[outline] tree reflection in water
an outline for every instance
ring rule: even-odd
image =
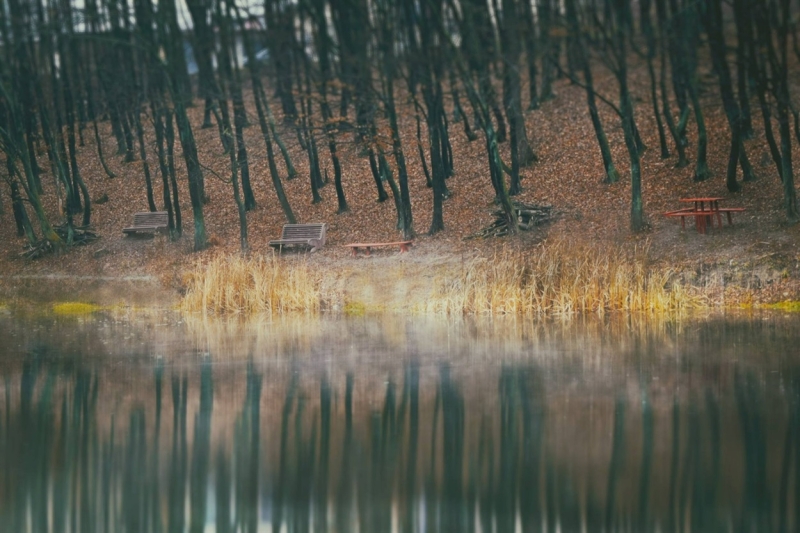
[[[3,412],[0,421],[0,530],[10,532],[238,532],[285,531],[291,533],[366,532],[415,532],[728,531],[797,531],[800,518],[800,378],[784,376],[777,390],[752,372],[736,369],[729,379],[683,385],[666,391],[647,378],[621,389],[573,391],[566,385],[552,386],[537,366],[517,363],[457,370],[449,364],[424,367],[412,359],[397,376],[371,372],[334,375],[294,365],[289,372],[272,372],[251,362],[218,371],[207,358],[195,368],[154,365],[145,379],[124,390],[122,406],[107,403],[114,385],[104,368],[54,362],[32,355],[17,370],[4,374]],[[171,393],[172,420],[162,399],[165,386]]]

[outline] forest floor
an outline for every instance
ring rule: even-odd
[[[725,183],[729,131],[717,92],[716,78],[701,72],[702,103],[709,134],[708,162],[712,177],[704,182],[693,182],[696,130],[693,120],[689,125],[689,167],[675,169],[676,155],[662,160],[650,98],[636,99],[637,122],[648,150],[642,155],[642,189],[648,228],[635,235],[629,229],[630,195],[627,156],[618,119],[605,107],[601,112],[620,176],[618,184],[604,184],[602,164],[582,89],[563,79],[555,82],[555,98],[526,113],[528,135],[540,160],[522,170],[524,191],[517,199],[525,203],[553,206],[553,221],[513,237],[464,239],[492,223],[493,196],[482,137],[469,143],[461,124],[450,122],[455,174],[446,182],[452,196],[444,202],[444,231],[428,236],[432,212],[432,190],[427,188],[417,149],[413,108],[402,115],[403,143],[408,166],[416,239],[411,252],[400,255],[396,249],[375,250],[370,257],[353,257],[345,244],[356,242],[392,242],[401,238],[395,228],[396,214],[392,198],[379,204],[367,157],[361,155],[351,133],[339,133],[338,139],[349,212],[338,215],[332,170],[325,143],[319,142],[320,158],[332,181],[321,190],[323,202],[312,204],[308,175],[308,161],[290,127],[282,135],[291,152],[299,177],[283,183],[299,222],[327,222],[327,245],[317,253],[285,253],[282,260],[302,262],[346,278],[346,288],[362,300],[425,298],[433,269],[456,267],[467,258],[511,248],[537,254],[538,243],[566,240],[585,249],[646,248],[653,268],[671,268],[685,283],[705,289],[720,303],[764,303],[800,300],[800,224],[788,225],[783,209],[782,187],[764,140],[762,117],[754,111],[755,136],[745,147],[759,179],[742,185],[741,193],[728,193]],[[191,109],[210,202],[205,205],[205,222],[212,246],[199,253],[193,252],[192,221],[183,162],[177,145],[175,159],[180,180],[184,235],[176,241],[125,237],[121,229],[130,225],[135,212],[147,210],[142,160],[123,164],[121,156],[113,155],[114,141],[105,122],[104,151],[116,178],[107,178],[98,161],[90,126],[86,128],[79,162],[94,203],[92,228],[101,238],[86,246],[75,247],[59,255],[30,260],[20,257],[25,241],[17,237],[6,189],[0,225],[0,303],[19,300],[75,300],[155,306],[172,305],[180,295],[185,272],[196,262],[239,251],[238,217],[229,180],[228,157],[222,153],[217,128],[200,129],[202,105]],[[265,150],[253,109],[247,133],[251,178],[258,206],[248,214],[248,240],[252,255],[272,255],[267,241],[278,238],[285,220],[270,181]],[[745,208],[745,212],[733,214],[733,223],[700,235],[690,219],[683,230],[679,220],[663,216],[663,212],[681,208],[680,197],[722,197],[724,206]],[[161,189],[153,138],[148,138],[148,159],[160,207]],[[51,175],[44,174],[48,210],[56,216],[58,204]],[[600,75],[596,88],[615,102],[614,78]],[[644,69],[635,71],[633,82],[645,96],[648,82]],[[509,146],[506,141],[500,149],[507,162]],[[800,161],[800,150],[795,142],[794,161]]]

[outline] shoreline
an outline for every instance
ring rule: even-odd
[[[339,250],[329,250],[312,254],[286,254],[278,260],[289,269],[310,268],[329,291],[339,291],[340,298],[338,306],[320,311],[329,314],[417,314],[414,309],[429,298],[445,276],[457,276],[476,258],[487,257],[487,253],[442,252],[426,243],[406,253],[376,253],[369,257],[344,257]],[[63,302],[85,303],[97,306],[148,309],[178,309],[186,289],[186,277],[193,266],[208,261],[209,257],[198,257],[191,263],[176,265],[158,275],[141,271],[124,275],[109,274],[77,275],[51,270],[31,274],[17,273],[0,275],[0,308],[37,308]],[[704,301],[701,310],[773,308],[796,311],[800,309],[800,258],[771,253],[757,257],[734,259],[701,260],[670,265],[662,259],[654,258],[647,263],[652,271],[671,271],[671,281],[681,288],[692,291]],[[239,254],[218,252],[214,258],[235,258]],[[575,312],[579,315],[593,312]]]

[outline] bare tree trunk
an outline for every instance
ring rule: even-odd
[[[259,124],[266,147],[271,180],[280,204],[288,223],[297,223],[282,184],[277,167],[270,133],[275,121],[267,117],[269,110],[266,100],[266,95],[259,77],[258,65],[249,35],[245,30],[244,22],[238,10],[234,5],[238,25],[240,29],[245,52],[248,60],[248,67]],[[291,171],[295,170],[290,166]]]

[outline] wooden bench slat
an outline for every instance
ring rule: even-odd
[[[713,219],[716,217],[721,228],[722,222],[721,214],[726,214],[729,225],[732,225],[732,218],[731,213],[736,212],[743,212],[746,208],[736,207],[727,207],[711,210],[707,209],[701,210],[696,210],[692,208],[673,211],[662,213],[668,217],[680,217],[682,228],[685,228],[685,219],[688,217],[695,217],[695,224],[698,232],[702,233],[706,233],[706,220],[709,218],[713,228]]]
[[[129,235],[140,233],[153,233],[168,229],[168,213],[165,211],[158,212],[145,212],[135,213],[133,219],[133,225],[122,229],[124,234]]]
[[[400,247],[400,253],[408,252],[409,247],[413,245],[413,240],[401,241],[383,243],[353,243],[344,245],[352,250],[352,255],[356,257],[359,249],[364,249],[365,255],[369,256],[370,254],[371,248],[398,246]]]

